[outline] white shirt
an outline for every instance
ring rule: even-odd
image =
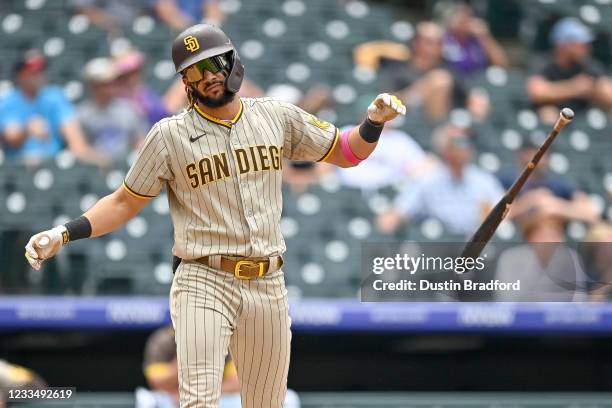
[[[417,169],[424,165],[426,155],[422,148],[406,133],[397,129],[385,129],[374,151],[365,161],[354,167],[348,168],[338,168],[337,173],[342,184],[351,187],[374,190],[399,183],[410,181],[414,178]],[[345,127],[343,131],[353,127]]]
[[[503,195],[502,187],[495,177],[472,164],[467,164],[460,179],[455,178],[447,166],[443,166],[434,170],[429,176],[419,179],[405,188],[395,200],[395,206],[403,214],[411,218],[420,217],[431,217],[439,219],[452,233],[469,234],[474,232],[488,212]]]

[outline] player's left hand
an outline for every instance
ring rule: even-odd
[[[387,93],[383,93],[378,95],[368,108],[368,118],[373,122],[381,124],[393,119],[399,115],[406,115],[406,108],[402,102],[395,96]]]

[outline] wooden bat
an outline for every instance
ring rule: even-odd
[[[477,258],[480,254],[494,233],[501,222],[507,214],[513,201],[541,159],[562,129],[571,122],[574,116],[574,112],[568,108],[561,109],[560,115],[553,128],[542,145],[538,150],[519,176],[502,198],[490,212],[486,218],[467,244],[462,252],[461,257]]]

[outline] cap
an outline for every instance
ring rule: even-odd
[[[589,43],[593,41],[594,37],[591,29],[580,21],[580,20],[574,17],[566,17],[557,22],[553,27],[551,31],[550,38],[551,42],[555,45],[574,42],[577,43]]]
[[[171,371],[169,365],[172,360],[176,357],[176,345],[172,326],[167,326],[158,329],[150,335],[145,346],[143,366],[145,377],[149,380],[159,377],[165,377]]]
[[[141,52],[137,51],[131,51],[116,58],[114,63],[116,71],[118,76],[133,72],[139,69],[144,65],[145,61],[145,56]]]
[[[21,72],[38,72],[44,70],[47,62],[45,57],[41,51],[36,49],[32,49],[26,51],[16,62],[14,66],[14,70],[16,73]]]
[[[94,58],[88,62],[85,66],[83,70],[83,79],[87,81],[101,83],[107,83],[113,81],[117,76],[117,72],[115,66],[109,58]]]

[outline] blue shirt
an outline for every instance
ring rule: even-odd
[[[545,173],[535,177],[529,178],[519,193],[519,196],[531,190],[542,188],[545,188],[549,190],[556,196],[566,200],[571,200],[577,189],[571,181],[554,175],[547,171]],[[498,174],[498,178],[505,189],[510,187],[518,177],[520,173],[518,169],[507,169],[502,171]]]
[[[461,179],[455,178],[448,167],[443,166],[433,171],[431,175],[407,187],[396,199],[395,206],[402,213],[410,218],[431,217],[440,220],[451,233],[472,233],[479,225],[488,212],[503,195],[503,191],[497,179],[470,163],[465,168]]]
[[[3,147],[7,158],[19,159],[26,158],[42,159],[54,157],[63,147],[64,143],[60,128],[69,121],[74,119],[75,115],[73,106],[64,95],[60,88],[53,86],[48,86],[40,90],[34,99],[27,98],[19,89],[15,89],[0,101],[0,133],[4,131],[8,125],[17,125],[25,129],[29,120],[36,116],[42,117],[47,122],[48,136],[46,140],[41,140],[27,135],[22,145],[16,148],[9,147],[4,143]]]

